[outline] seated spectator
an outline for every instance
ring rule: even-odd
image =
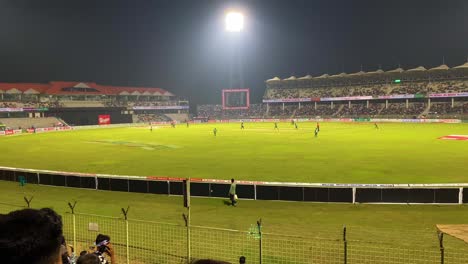
[[[15,211],[5,215],[0,215],[0,249],[1,263],[16,264],[57,264],[62,263],[61,254],[61,247],[63,239],[61,217],[55,213],[52,209],[44,208],[39,210],[33,209],[27,209]]]
[[[100,260],[100,264],[107,264],[109,263],[105,257],[105,255],[109,256],[111,260],[111,263],[114,264],[116,263],[115,259],[115,253],[113,247],[113,246],[110,241],[110,237],[106,235],[100,234],[96,237],[95,246],[96,244],[96,250],[93,254],[97,255]]]

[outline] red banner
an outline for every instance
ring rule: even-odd
[[[101,125],[107,125],[111,124],[111,122],[110,115],[99,115],[98,118],[98,124]]]

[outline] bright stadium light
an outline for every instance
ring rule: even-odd
[[[243,30],[244,22],[244,17],[242,13],[236,12],[228,12],[225,19],[226,29],[229,32],[239,32]]]

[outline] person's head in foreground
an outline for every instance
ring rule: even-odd
[[[14,264],[62,264],[62,260],[60,251],[63,238],[61,217],[51,209],[44,208],[39,210],[33,209],[25,209],[11,212],[5,215],[0,215],[0,249],[1,263]]]
[[[100,259],[96,254],[89,253],[87,254],[81,255],[78,259],[76,263],[79,264],[101,264],[101,260]]]

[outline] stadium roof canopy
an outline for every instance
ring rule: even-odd
[[[300,80],[309,80],[314,78],[310,75],[308,75],[298,78]]]
[[[8,94],[19,94],[23,93],[19,90],[15,88],[12,88],[8,90],[5,92]]]
[[[31,88],[23,92],[25,94],[40,94],[40,92],[34,89]]]
[[[294,81],[298,79],[294,76],[290,76],[290,77],[283,80],[288,81]]]
[[[418,66],[418,67],[411,69],[407,70],[407,72],[420,72],[428,70],[426,68],[422,66]]]
[[[455,67],[452,68],[454,69],[468,69],[468,62],[467,62],[463,64]]]
[[[174,96],[173,94],[163,89],[158,88],[140,87],[124,87],[104,85],[100,85],[95,83],[81,82],[60,82],[54,81],[47,84],[29,83],[0,83],[0,93],[19,94],[36,94],[59,95],[145,95],[149,96],[153,95]]]
[[[404,72],[404,69],[400,67],[395,69],[387,71],[385,72],[387,73],[400,73]]]
[[[434,67],[428,70],[431,71],[444,70],[448,70],[450,69],[447,65],[443,64],[442,65],[435,67]]]
[[[316,79],[323,78],[327,78],[330,76],[327,74],[323,74],[317,77],[315,77]]]
[[[361,71],[354,73],[349,74],[349,76],[359,76],[365,74],[365,72],[361,70]]]
[[[342,73],[330,76],[328,77],[334,77],[332,78],[338,77],[342,77],[347,76],[347,73],[343,72]]]
[[[362,70],[358,72],[348,74],[344,72],[337,74],[331,75],[327,74],[323,74],[319,76],[315,77],[308,75],[298,78],[294,76],[281,80],[279,77],[275,77],[266,81],[267,83],[276,82],[288,81],[307,80],[323,80],[327,78],[333,78],[334,81],[341,77],[345,79],[350,78],[360,77],[363,79],[369,78],[370,79],[378,78],[379,77],[386,78],[384,74],[394,74],[399,75],[400,73],[402,78],[406,76],[412,76],[411,79],[415,76],[422,76],[427,77],[428,75],[432,75],[436,76],[439,75],[444,76],[452,70],[468,70],[468,62],[464,63],[464,64],[451,68],[445,64],[439,65],[439,66],[428,69],[422,66],[406,70],[400,67],[391,70],[385,71],[379,69],[375,71],[363,72]]]
[[[278,77],[273,77],[275,78],[269,79],[265,82],[271,82],[280,81],[282,80]]]
[[[381,69],[378,69],[378,70],[370,72],[366,72],[366,74],[378,74],[383,73],[385,72]]]

